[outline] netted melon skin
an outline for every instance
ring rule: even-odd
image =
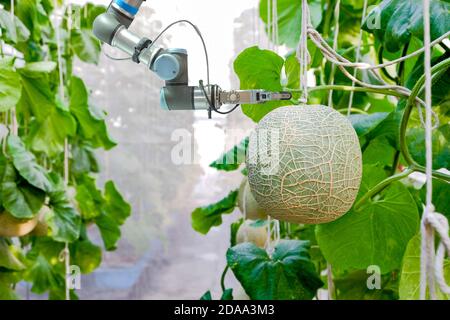
[[[265,116],[259,123],[251,136],[246,161],[249,182],[252,193],[258,203],[270,216],[283,221],[306,224],[316,224],[329,222],[335,220],[344,214],[351,208],[360,186],[362,171],[362,156],[357,135],[348,119],[330,107],[316,105],[312,106],[289,106],[276,109]],[[273,159],[271,165],[261,162],[265,153]],[[271,146],[278,145],[275,151]]]

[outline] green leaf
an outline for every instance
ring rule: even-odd
[[[433,168],[436,169],[445,168],[450,170],[450,134],[448,134],[450,126],[449,124],[445,124],[433,131],[432,140],[432,146]],[[407,143],[412,157],[421,165],[425,165],[425,130],[420,127],[412,127],[407,132]]]
[[[230,171],[237,170],[241,164],[245,162],[246,152],[248,147],[249,139],[250,138],[246,137],[240,143],[236,145],[210,164],[209,166],[217,169],[218,170]]]
[[[440,213],[446,216],[450,221],[450,208],[449,203],[450,187],[450,183],[445,182],[438,179],[433,179],[432,185],[433,187],[432,192],[432,196],[433,204],[435,207],[435,211]],[[422,203],[426,203],[426,185],[424,185],[420,191],[420,196]]]
[[[377,39],[381,41],[386,49],[391,52],[395,52],[400,50],[402,46],[409,42],[412,36],[423,39],[423,10],[422,1],[418,0],[384,0],[368,14],[363,25],[363,29],[375,35]],[[450,30],[450,4],[446,1],[430,0],[430,23],[431,39],[433,40]]]
[[[14,289],[15,284],[20,281],[19,276],[18,278],[17,272],[1,271],[0,272],[0,300],[16,300],[20,298],[17,294]]]
[[[211,228],[211,227],[218,226],[222,223],[222,214],[228,214],[234,211],[236,205],[238,190],[230,192],[226,197],[219,201],[213,204],[209,205],[205,207],[201,207],[197,208],[192,212],[191,219],[193,229],[202,234],[207,234]]]
[[[33,186],[44,191],[48,192],[52,192],[52,182],[50,181],[46,170],[37,163],[34,154],[26,150],[25,146],[19,137],[11,135],[7,137],[7,142],[9,154],[12,158],[13,163],[15,167],[21,176],[29,183]]]
[[[69,112],[65,111],[62,107],[55,107],[47,114],[46,118],[40,121],[33,121],[30,125],[30,144],[32,149],[37,152],[43,152],[48,155],[53,156],[63,151],[65,139],[70,136],[74,136],[76,131],[76,122]]]
[[[14,107],[18,102],[20,98],[21,94],[22,86],[19,75],[14,69],[14,60],[11,58],[1,58],[0,61],[0,112],[4,112]]]
[[[13,271],[19,271],[25,269],[25,266],[19,258],[18,259],[19,249],[11,244],[9,244],[5,238],[0,238],[0,269],[3,268]]]
[[[104,201],[101,192],[97,188],[96,184],[95,179],[87,175],[83,175],[81,179],[78,183],[76,187],[76,194],[75,198],[78,204],[83,219],[88,221],[100,216],[102,214]]]
[[[89,63],[98,64],[101,48],[100,42],[93,34],[91,30],[87,29],[71,29],[71,44],[74,51],[78,58],[83,61]]]
[[[296,48],[300,36],[301,26],[300,22],[301,20],[301,1],[283,0],[277,0],[278,25],[279,39],[279,44],[285,44],[291,48]],[[314,0],[312,1],[308,1],[313,26],[317,27],[320,23],[322,19],[322,8],[321,1]],[[260,0],[260,17],[266,25],[266,28],[273,27],[267,25],[268,21],[268,9],[267,5],[268,1],[264,0]]]
[[[273,91],[282,91],[281,78],[281,73],[284,62],[282,58],[272,51],[259,49],[255,46],[246,49],[234,60],[234,69],[240,80],[240,89],[261,89]],[[267,102],[261,105],[242,105],[242,111],[256,123],[268,113],[278,107],[291,104],[289,101],[277,101],[273,102]]]
[[[105,206],[104,208],[105,212],[115,220],[117,224],[122,225],[125,221],[131,214],[131,207],[129,203],[125,201],[121,194],[117,189],[113,181],[107,181],[105,185],[104,200],[105,198]]]
[[[15,9],[16,13],[18,17],[24,24],[30,32],[30,40],[35,42],[39,42],[44,34],[42,32],[44,27],[49,26],[49,20],[48,16],[43,7],[41,1],[33,0],[22,0],[17,2]]]
[[[229,288],[231,289],[226,289],[224,290],[220,300],[226,301],[233,300],[233,294],[232,296],[233,289]]]
[[[348,118],[352,124],[355,130],[359,137],[364,136],[369,133],[378,126],[381,122],[387,118],[388,113],[384,112],[376,112],[378,113],[367,114],[369,115],[355,114],[351,114]]]
[[[0,27],[5,36],[1,37],[9,43],[11,42],[15,44],[16,43],[25,41],[30,37],[30,33],[26,26],[22,22],[17,16],[11,17],[11,13],[3,9],[0,9]]]
[[[251,299],[262,300],[274,300],[311,299],[315,296],[316,292],[323,284],[315,270],[315,266],[311,261],[309,255],[309,242],[297,240],[281,240],[275,247],[272,257],[270,257],[265,250],[261,249],[250,243],[243,243],[231,248],[227,252],[227,261],[234,274],[241,284]]]
[[[4,156],[0,156],[0,179],[1,199],[3,207],[14,217],[20,219],[29,219],[33,218],[43,205],[45,198],[45,193],[42,191],[30,185],[26,182],[20,180],[12,163],[6,160]]]
[[[49,201],[49,206],[51,210],[47,213],[45,219],[51,231],[50,235],[55,241],[62,242],[73,242],[80,236],[81,218],[75,209],[66,193],[64,183],[59,175],[54,174],[51,176],[54,184],[53,191],[49,193],[50,200]]]
[[[395,278],[395,273],[391,273],[381,276],[380,288],[369,289],[367,283],[368,277],[373,273],[369,273],[365,270],[359,270],[343,276],[335,276],[333,279],[337,294],[339,300],[398,300],[398,294],[397,290],[398,284],[398,279]]]
[[[241,226],[245,219],[241,218],[236,221],[230,224],[230,247],[232,247],[236,245],[237,243],[236,237],[240,226]]]
[[[209,291],[205,292],[199,300],[208,300],[208,301],[212,300],[212,296],[210,291],[208,290]]]
[[[29,269],[28,269],[25,277],[27,281],[32,282],[32,286],[31,291],[35,293],[40,294],[44,293],[50,289],[64,287],[65,283],[64,278],[47,260],[44,256],[38,254],[38,256]]]
[[[421,240],[420,234],[416,234],[409,242],[404,256],[399,287],[399,295],[401,300],[420,300],[420,269],[421,265],[420,260],[421,260],[420,256]],[[450,260],[446,259],[444,263],[444,276],[448,284],[450,281]],[[438,299],[450,299],[450,295],[442,294],[438,288]]]
[[[88,105],[88,94],[85,86],[82,80],[76,77],[72,77],[70,84],[70,111],[75,117],[79,125],[79,130],[81,135],[92,143],[93,147],[102,147],[108,150],[117,145],[109,136],[104,118],[104,111],[99,111]]]
[[[116,249],[118,240],[120,239],[121,233],[119,226],[115,220],[110,216],[104,213],[100,217],[95,218],[95,222],[99,228],[106,250],[111,251]]]
[[[56,106],[55,97],[50,87],[49,77],[48,72],[41,70],[48,70],[53,65],[46,63],[43,65],[40,63],[36,63],[39,65],[33,64],[17,70],[21,77],[23,87],[21,97],[18,103],[18,111],[26,118],[34,115],[38,121],[43,121],[47,116]]]
[[[74,175],[79,175],[86,174],[92,172],[99,173],[99,165],[93,150],[90,146],[82,143],[72,142],[71,147],[70,170]]]
[[[102,257],[102,253],[101,248],[95,245],[87,239],[83,239],[75,242],[70,246],[71,263],[78,266],[83,274],[87,274],[93,272],[101,263]]]
[[[379,266],[383,274],[400,267],[402,258],[408,242],[417,232],[419,225],[419,214],[413,198],[405,186],[399,182],[394,182],[373,199],[369,201],[357,212],[352,210],[337,220],[333,222],[317,226],[316,233],[317,241],[326,260],[330,262],[336,272],[351,271],[365,269],[371,265]],[[379,170],[374,167],[370,168],[364,167],[365,171],[371,171],[363,179],[361,188],[363,192],[378,181],[373,181]]]

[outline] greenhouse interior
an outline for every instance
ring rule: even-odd
[[[213,306],[204,300],[215,300],[223,306],[233,300],[252,300],[258,308],[241,309],[252,315],[275,314],[271,306],[277,300],[402,300],[450,300],[450,0],[441,0],[147,0],[0,0],[0,300],[167,300],[194,301],[192,306]],[[195,314],[195,307],[174,314]]]

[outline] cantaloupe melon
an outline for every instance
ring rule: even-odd
[[[250,242],[261,248],[264,248],[268,237],[267,226],[251,226],[254,221],[250,220],[245,220],[239,228],[236,237],[236,243]]]
[[[265,211],[258,206],[258,204],[252,194],[250,188],[247,177],[244,177],[242,181],[239,189],[238,198],[238,207],[243,215],[245,211],[245,218],[253,220],[266,219],[267,215]],[[245,204],[245,210],[244,212],[244,202]],[[245,196],[245,201],[243,200]]]
[[[25,235],[31,232],[35,228],[37,224],[39,219],[38,213],[34,218],[30,219],[18,219],[14,217],[8,212],[4,211],[4,212],[0,213],[0,237],[20,237]]]
[[[356,197],[360,185],[362,170],[362,158],[358,138],[351,124],[346,117],[329,107],[317,105],[313,106],[290,106],[278,108],[268,114],[260,121],[251,137],[246,162],[248,170],[248,178],[252,193],[260,207],[276,219],[296,223],[323,223],[335,220],[347,212],[351,207]]]

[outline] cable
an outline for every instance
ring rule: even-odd
[[[209,58],[207,48],[203,37],[200,31],[196,25],[195,25],[190,21],[185,19],[181,19],[174,22],[173,22],[166,27],[158,34],[154,40],[147,48],[147,50],[151,48],[160,38],[163,34],[176,24],[183,23],[183,22],[188,24],[195,30],[201,41],[204,50],[207,73],[207,86],[211,85],[210,84],[210,77]]]
[[[108,59],[116,61],[120,61],[131,60],[131,57],[118,58],[116,57],[111,56],[105,52],[103,50],[102,52]]]

